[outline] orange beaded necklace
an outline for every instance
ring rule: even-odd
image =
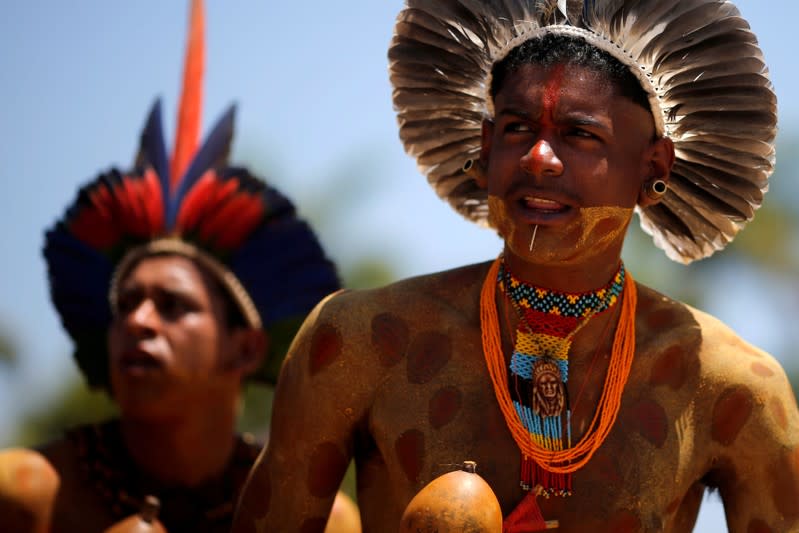
[[[503,413],[506,423],[522,453],[550,472],[560,474],[569,474],[575,472],[587,463],[608,435],[617,417],[623,392],[633,360],[635,347],[635,312],[637,300],[636,287],[631,275],[627,273],[624,284],[622,307],[612,349],[608,372],[598,406],[590,425],[583,437],[575,446],[561,450],[548,450],[535,443],[531,435],[521,422],[510,397],[505,359],[501,343],[500,329],[495,294],[496,281],[500,266],[501,258],[497,258],[489,270],[482,287],[480,306],[483,351],[497,400]]]

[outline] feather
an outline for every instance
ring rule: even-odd
[[[174,227],[178,209],[183,197],[194,184],[207,170],[222,166],[226,163],[229,153],[234,132],[235,106],[231,106],[217,122],[200,149],[193,158],[185,174],[180,181],[174,194],[170,199],[166,215],[167,229]]]
[[[176,134],[171,166],[171,188],[174,189],[186,170],[189,163],[197,149],[200,134],[202,107],[202,82],[205,50],[204,43],[204,8],[202,0],[192,0],[191,5],[190,24],[185,55],[183,83],[178,115],[178,126]]]
[[[677,159],[673,172],[675,188],[662,203],[641,211],[641,224],[670,258],[683,262],[706,257],[729,242],[760,205],[773,168],[776,127],[776,100],[757,40],[735,6],[724,0],[446,0],[436,1],[410,0],[398,16],[388,55],[392,97],[403,144],[438,195],[468,219],[484,225],[487,217],[486,195],[462,169],[463,163],[479,152],[482,120],[492,108],[487,94],[492,66],[512,48],[544,27],[550,32],[572,34],[580,27],[589,42],[606,49],[632,70],[656,97],[657,117],[664,117],[665,131],[674,141]]]
[[[151,108],[146,121],[145,126],[140,136],[139,150],[134,163],[134,167],[140,169],[152,167],[158,176],[161,184],[163,198],[168,198],[170,193],[169,168],[166,146],[164,138],[161,114],[161,102],[158,98]]]
[[[323,297],[341,287],[335,266],[326,256],[310,226],[299,218],[291,201],[244,169],[227,166],[234,126],[235,106],[225,112],[197,151],[200,122],[203,57],[203,7],[200,0],[193,0],[179,117],[171,171],[161,121],[161,103],[157,99],[147,116],[133,170],[123,173],[113,169],[83,186],[61,220],[46,232],[43,252],[46,260],[52,300],[75,346],[74,357],[92,387],[108,387],[106,336],[111,320],[109,297],[112,279],[124,257],[153,251],[143,246],[166,246],[177,238],[195,249],[197,257],[210,256],[226,270],[219,280],[245,313],[250,325],[264,327],[272,340],[266,366],[254,378],[274,381],[289,342],[307,314]],[[230,279],[238,280],[240,287],[230,283]]]
[[[203,209],[207,206],[217,184],[216,172],[212,170],[207,170],[189,191],[185,196],[183,201],[180,206],[175,226],[176,230],[182,233],[188,233],[194,230],[201,216]]]

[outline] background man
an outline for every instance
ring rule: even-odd
[[[242,168],[228,166],[227,159],[233,134],[233,108],[226,112],[200,146],[199,139],[203,61],[203,5],[194,0],[178,126],[171,158],[165,146],[158,101],[148,117],[134,167],[128,171],[110,170],[82,188],[62,219],[47,232],[44,248],[53,303],[75,344],[75,359],[90,385],[107,390],[119,407],[119,419],[102,424],[78,428],[40,450],[57,472],[59,484],[52,515],[52,532],[100,532],[141,509],[150,495],[160,502],[158,518],[168,531],[228,532],[237,495],[261,446],[253,438],[235,434],[242,383],[247,377],[273,383],[287,346],[306,314],[321,298],[339,288],[337,274],[312,231],[285,196]]]
[[[685,263],[708,256],[728,243],[760,204],[773,161],[776,104],[755,38],[730,2],[640,2],[410,2],[400,15],[389,54],[402,140],[440,196],[471,220],[492,225],[504,239],[504,251],[496,261],[410,279],[373,291],[340,294],[323,302],[306,320],[287,359],[276,394],[272,436],[241,499],[233,530],[241,533],[261,524],[269,531],[319,531],[350,457],[357,462],[359,503],[365,530],[394,530],[408,501],[428,482],[464,460],[474,460],[504,509],[507,531],[543,530],[546,520],[558,520],[561,531],[690,531],[706,487],[720,490],[730,531],[790,531],[799,525],[799,412],[783,371],[773,358],[742,340],[716,319],[634,282],[620,261],[625,232],[636,208],[644,226],[671,258]],[[532,377],[550,367],[566,390],[563,407],[541,410],[530,401],[539,392]]]

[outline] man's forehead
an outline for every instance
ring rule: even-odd
[[[526,64],[520,66],[508,75],[496,98],[496,102],[524,99],[547,101],[553,104],[565,99],[573,103],[584,101],[588,103],[595,101],[599,97],[605,96],[609,97],[615,95],[615,86],[608,76],[594,69],[587,67],[569,64],[561,64],[545,67],[534,64]]]
[[[525,65],[507,76],[506,83],[495,98],[495,111],[498,117],[508,113],[535,118],[545,114],[557,114],[572,113],[588,115],[595,118],[608,117],[617,94],[612,84],[598,73],[585,68],[566,66],[560,69],[547,69],[534,65]]]
[[[121,281],[123,286],[142,284],[158,283],[177,290],[205,288],[207,275],[192,259],[176,254],[168,255],[154,255],[144,257],[129,269]]]

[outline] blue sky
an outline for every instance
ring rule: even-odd
[[[464,221],[437,198],[399,144],[388,84],[386,50],[401,0],[358,0],[346,2],[283,2],[264,0],[206,0],[208,17],[204,120],[206,128],[234,101],[238,104],[238,126],[232,161],[251,166],[301,205],[320,206],[330,202],[329,179],[346,177],[350,172],[367,177],[360,187],[337,191],[350,200],[317,230],[334,258],[380,252],[390,259],[402,277],[492,258],[499,250],[499,241],[490,233]],[[12,335],[23,358],[22,378],[12,382],[0,374],[0,404],[13,407],[0,410],[0,444],[15,407],[22,407],[23,398],[43,398],[59,379],[74,374],[67,342],[49,302],[40,250],[43,232],[71,201],[78,186],[111,165],[130,165],[145,115],[156,96],[163,98],[166,131],[171,135],[179,90],[187,11],[184,1],[111,2],[107,0],[1,0],[0,11],[0,240],[4,252],[0,282],[0,324]],[[799,104],[792,94],[797,82],[793,38],[799,3],[786,0],[738,0],[737,4],[759,37],[778,94],[782,132],[796,132]],[[735,327],[735,316],[723,317]]]

